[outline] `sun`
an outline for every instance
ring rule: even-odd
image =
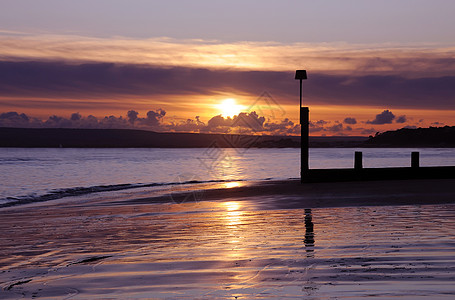
[[[235,99],[231,98],[222,101],[217,107],[221,113],[222,116],[226,118],[226,117],[230,117],[231,118],[238,114],[242,111],[243,107],[243,106],[237,104]]]

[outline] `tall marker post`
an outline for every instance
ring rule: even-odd
[[[306,70],[296,70],[295,79],[300,81],[300,114],[301,136],[301,182],[303,182],[303,178],[308,175],[309,165],[309,107],[302,107],[302,98],[303,94],[302,85],[302,81],[307,79],[307,74]]]

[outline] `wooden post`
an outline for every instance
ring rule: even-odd
[[[362,157],[362,152],[356,151],[355,154],[354,169],[359,170],[361,170],[363,168]]]
[[[309,164],[309,108],[307,107],[300,107],[300,113],[301,135],[301,180],[303,183],[303,177],[308,176]]]
[[[300,81],[300,114],[301,136],[301,182],[303,183],[305,175],[308,178],[309,164],[309,107],[302,107],[302,95],[303,97],[302,81],[307,79],[307,75],[306,70],[296,70],[295,79]]]
[[[411,155],[411,167],[414,168],[419,168],[420,164],[419,161],[419,152],[412,152]]]

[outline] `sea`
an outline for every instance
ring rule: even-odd
[[[57,199],[73,196],[95,193],[148,187],[149,188],[177,185],[217,182],[275,180],[300,177],[300,149],[292,148],[241,148],[237,149],[209,148],[166,149],[158,148],[116,148],[112,149],[74,148],[0,148],[0,207],[26,203]],[[310,168],[352,168],[354,151],[363,151],[364,167],[401,167],[410,166],[411,151],[420,151],[420,166],[444,166],[455,165],[455,149],[445,148],[367,148],[363,149],[353,148],[312,148],[310,152]]]

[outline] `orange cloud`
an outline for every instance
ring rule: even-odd
[[[300,68],[305,68],[314,72],[336,73],[353,72],[357,75],[370,74],[400,74],[412,77],[419,76],[444,75],[452,74],[455,67],[455,46],[423,45],[411,45],[407,46],[387,44],[370,45],[334,43],[308,44],[304,43],[250,42],[223,43],[215,41],[197,40],[179,40],[167,38],[133,39],[119,37],[111,38],[99,38],[75,36],[17,34],[0,36],[0,58],[4,60],[51,60],[89,62],[107,62],[131,64],[149,64],[159,66],[178,67],[231,68],[245,70],[260,70],[275,71],[294,70]]]

